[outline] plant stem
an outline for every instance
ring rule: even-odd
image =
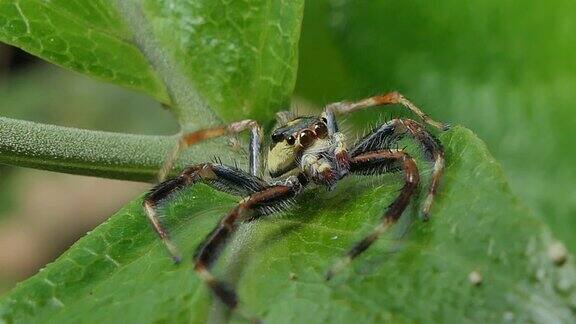
[[[74,174],[96,176],[116,179],[151,182],[154,178],[167,155],[177,141],[177,135],[171,136],[154,136],[104,132],[42,124],[31,122],[0,117],[0,163],[33,168]],[[206,147],[195,149],[176,161],[174,170],[181,169],[185,164],[186,157],[194,156],[200,160],[206,153]],[[212,152],[221,152],[223,146],[211,144]]]

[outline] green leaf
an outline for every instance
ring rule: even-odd
[[[227,120],[234,120],[240,118],[254,118],[266,122],[277,111],[287,105],[292,94],[296,77],[297,51],[304,1],[300,0],[285,2],[269,0],[226,1],[198,0],[185,2],[179,1],[165,1],[145,0],[143,10],[146,18],[150,23],[152,32],[158,39],[158,44],[171,53],[176,63],[218,113]],[[181,91],[189,91],[185,87]]]
[[[555,266],[546,251],[554,241],[545,225],[531,214],[511,193],[501,169],[488,152],[484,144],[465,128],[457,127],[440,137],[446,147],[447,170],[429,223],[417,221],[418,204],[413,204],[391,235],[385,236],[330,283],[323,281],[324,272],[343,251],[373,227],[401,184],[399,176],[370,177],[369,181],[349,179],[342,181],[332,193],[321,189],[311,189],[298,198],[295,206],[279,218],[271,218],[243,227],[233,240],[214,272],[237,285],[244,306],[270,323],[328,322],[333,323],[400,321],[473,322],[571,322],[576,314],[576,272],[571,255],[563,266]],[[221,316],[222,307],[211,308],[213,298],[187,264],[174,266],[149,226],[141,208],[141,198],[126,206],[108,221],[79,241],[66,253],[35,276],[20,284],[0,301],[0,317],[6,322],[105,322],[121,320],[125,322],[186,322],[201,323]],[[201,185],[188,190],[166,204],[166,221],[180,247],[189,254],[233,204],[235,199]],[[484,278],[478,287],[470,283],[468,277],[475,270]]]
[[[172,109],[184,131],[213,125],[221,118],[229,120],[255,118],[266,122],[290,98],[295,82],[299,30],[304,1],[292,1],[286,5],[272,1],[256,0],[231,4],[211,1],[95,1],[87,3],[80,1],[0,1],[0,38],[60,64],[73,68],[89,63],[98,66],[95,71],[100,73],[104,64],[112,73],[104,76],[89,70],[78,70],[120,84],[132,83],[132,77],[116,79],[118,75],[130,75],[153,82],[157,79],[161,80],[167,92],[159,92],[150,88],[140,88],[162,100],[165,94],[172,100]],[[133,180],[150,180],[177,141],[176,137],[142,137],[62,128],[1,119],[0,162],[63,172]],[[196,156],[211,156],[227,148],[222,140],[201,150],[191,149],[181,157],[177,167],[196,162]],[[102,33],[111,42],[122,44],[125,48],[98,41]],[[91,55],[75,55],[77,47]]]
[[[571,149],[576,133],[574,111],[576,80],[576,35],[570,27],[575,20],[576,2],[568,0],[555,0],[543,2],[511,2],[476,0],[463,2],[455,0],[436,2],[419,0],[399,1],[378,0],[357,2],[347,1],[315,1],[308,4],[304,19],[299,80],[297,94],[318,103],[363,97],[369,94],[398,89],[437,119],[470,127],[485,141],[510,178],[511,187],[526,203],[550,224],[556,234],[576,251],[576,237],[573,230],[576,226],[576,174],[573,170],[576,163],[576,151]],[[365,114],[360,120],[363,124],[372,116]]]
[[[143,91],[170,105],[179,122],[187,127],[202,127],[215,122],[218,117],[228,120],[242,118],[254,118],[262,120],[269,117],[286,103],[292,92],[296,74],[297,48],[303,4],[301,0],[284,3],[267,0],[254,0],[235,2],[200,0],[188,1],[108,1],[56,0],[48,2],[37,0],[24,1],[0,0],[0,40],[15,45],[56,64],[114,83]]]
[[[168,95],[160,78],[150,65],[146,58],[131,40],[133,36],[116,9],[107,1],[98,0],[94,1],[66,0],[45,1],[33,0],[22,1],[18,0],[0,0],[0,40],[19,47],[33,54],[58,65],[114,83],[146,92],[164,102],[169,102]]]

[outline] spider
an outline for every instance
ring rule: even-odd
[[[165,163],[159,177],[163,178],[171,168],[174,159],[179,151],[191,145],[211,138],[250,130],[249,171],[217,163],[202,163],[185,168],[177,177],[161,182],[146,195],[143,206],[151,224],[176,263],[181,262],[181,256],[158,218],[157,206],[172,194],[198,182],[206,184],[218,190],[245,198],[225,216],[197,249],[193,257],[194,270],[220,300],[231,309],[237,308],[238,300],[235,290],[226,283],[214,277],[210,270],[219,253],[241,223],[254,221],[281,210],[307,186],[313,184],[330,188],[347,175],[368,175],[404,171],[404,185],[395,199],[386,209],[379,224],[366,236],[345,253],[326,274],[327,281],[368,248],[388,229],[397,221],[409,203],[419,184],[419,172],[413,158],[401,149],[394,148],[401,137],[410,136],[418,143],[426,159],[434,164],[431,179],[422,208],[423,219],[427,220],[444,166],[444,152],[442,143],[417,122],[410,119],[393,119],[375,128],[351,147],[347,148],[345,135],[339,131],[335,116],[378,105],[401,104],[428,124],[441,130],[447,130],[449,126],[433,120],[397,91],[352,102],[339,102],[327,105],[320,116],[302,116],[292,117],[289,112],[277,113],[278,127],[272,131],[269,140],[266,168],[262,173],[260,169],[260,153],[262,145],[262,130],[256,121],[244,120],[224,126],[201,130],[183,135],[173,153]]]

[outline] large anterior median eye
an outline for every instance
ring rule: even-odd
[[[320,138],[324,138],[327,136],[328,130],[327,132],[327,127],[325,123],[319,122],[314,125],[314,132],[315,132],[317,137]]]
[[[304,147],[306,147],[310,145],[314,141],[315,137],[314,133],[312,131],[308,130],[305,130],[301,132],[299,136],[299,143]]]

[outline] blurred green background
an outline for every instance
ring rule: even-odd
[[[87,231],[101,223],[120,207],[148,188],[147,184],[126,182],[62,174],[0,165],[0,292],[6,291],[17,282],[33,274],[42,266],[54,259]],[[143,95],[114,86],[102,83],[44,62],[15,48],[0,44],[0,112],[1,116],[65,126],[120,132],[147,134],[175,134],[179,127],[169,113],[153,100]]]
[[[519,197],[551,226],[555,233],[573,250],[576,246],[573,234],[576,223],[575,151],[571,148],[576,137],[574,106],[576,102],[576,2],[557,0],[545,2],[499,1],[372,1],[319,0],[307,2],[301,38],[299,70],[295,98],[319,106],[334,101],[357,98],[398,89],[436,119],[469,127],[485,140],[491,151],[503,165],[512,187]],[[120,206],[146,189],[147,185],[7,167],[2,167],[0,177],[0,292],[29,275],[56,256],[85,232],[101,222]],[[0,112],[2,116],[75,127],[147,134],[173,134],[178,126],[161,106],[145,96],[86,78],[39,61],[13,48],[2,46],[0,50]],[[350,118],[350,122],[362,126],[376,123],[373,113],[365,112]],[[403,114],[399,108],[382,113],[383,118]]]

